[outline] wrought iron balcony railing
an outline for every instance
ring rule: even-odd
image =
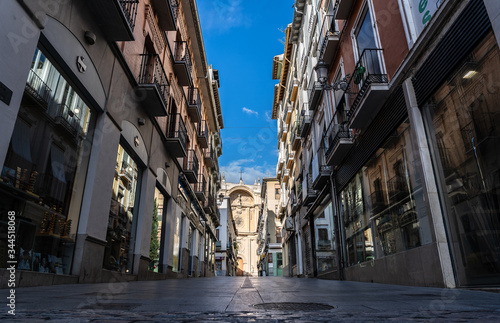
[[[129,25],[132,30],[134,30],[136,19],[137,12],[139,1],[140,0],[119,0],[120,5],[124,13]]]
[[[192,84],[191,80],[192,66],[192,62],[187,42],[185,41],[175,41],[174,54],[174,63],[175,63],[174,67],[177,76],[179,80],[179,84],[183,86],[191,86]]]
[[[339,41],[339,31],[336,30],[334,15],[329,14],[324,16],[322,24],[320,31],[320,35],[319,44],[321,46],[319,52],[322,59],[326,62],[330,63],[333,58],[333,55],[338,45]]]
[[[140,73],[138,83],[141,84],[154,84],[159,93],[165,107],[166,107],[168,103],[169,93],[169,85],[167,77],[159,56],[158,54],[142,54],[142,59]]]
[[[350,109],[348,115],[350,119],[358,108],[370,85],[374,83],[379,83],[388,84],[388,76],[382,72],[380,61],[382,55],[383,49],[364,49],[349,80],[349,84],[346,91],[348,94]]]
[[[168,128],[166,134],[166,138],[177,139],[181,142],[181,144],[185,149],[187,142],[187,133],[185,125],[181,114],[173,114],[169,116]]]
[[[68,131],[72,134],[76,135],[80,132],[81,128],[80,124],[80,120],[77,114],[65,104],[59,104],[55,115],[55,119],[56,123],[61,125]]]
[[[47,109],[49,103],[51,99],[52,91],[48,86],[34,71],[30,69],[25,89],[37,102],[41,104],[44,109]]]

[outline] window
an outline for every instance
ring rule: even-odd
[[[366,4],[360,16],[358,24],[354,32],[355,43],[354,48],[355,57],[360,61],[360,65],[364,67],[369,74],[382,74],[380,64],[379,51],[376,51],[379,47],[377,43],[375,32],[371,15],[369,2]]]
[[[0,227],[8,223],[7,211],[16,211],[17,242],[16,249],[19,270],[69,275],[70,272],[80,211],[79,199],[83,194],[89,157],[84,151],[92,146],[92,137],[88,131],[94,122],[95,115],[79,94],[46,55],[38,47],[34,53],[17,119],[15,123],[6,158],[0,173]],[[6,235],[0,235],[0,250],[7,245]],[[0,256],[0,268],[7,268],[7,258]]]
[[[111,203],[108,221],[107,236],[106,235],[107,244],[105,248],[104,262],[103,267],[107,269],[131,274],[132,270],[137,220],[137,206],[139,194],[137,194],[138,184],[140,181],[140,172],[137,164],[127,151],[119,144],[117,156]]]
[[[347,266],[349,266],[414,248],[432,242],[426,206],[422,190],[422,185],[416,165],[418,157],[412,148],[412,140],[408,121],[404,121],[386,141],[372,158],[345,187],[340,194],[341,208],[341,214],[344,224],[346,243]]]

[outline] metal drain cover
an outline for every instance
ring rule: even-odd
[[[255,304],[254,307],[258,309],[270,310],[293,311],[308,311],[329,310],[334,309],[334,307],[326,304],[314,303],[303,303],[283,302],[278,303],[267,303]]]

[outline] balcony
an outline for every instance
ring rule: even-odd
[[[142,59],[140,73],[138,80],[138,85],[137,90],[142,93],[141,97],[142,101],[142,105],[150,116],[155,117],[166,116],[169,96],[169,85],[168,80],[159,56],[158,54],[142,54]]]
[[[174,52],[174,70],[177,77],[179,85],[184,86],[192,86],[191,71],[192,73],[192,63],[187,42],[185,41],[175,41]]]
[[[46,111],[52,96],[52,91],[47,85],[34,71],[30,69],[28,77],[26,84],[25,92],[26,92],[36,101],[40,104],[42,108]]]
[[[291,141],[292,149],[293,151],[297,151],[299,149],[301,141],[300,129],[299,124],[300,126],[300,122],[298,121],[294,122],[294,123],[292,127],[291,134]]]
[[[215,154],[211,146],[210,147],[203,149],[204,160],[204,164],[209,168],[214,167],[215,163],[214,164]]]
[[[209,194],[207,198],[204,202],[203,204],[203,208],[205,213],[210,214],[214,213],[216,210],[215,204],[214,202],[215,200],[213,196]]]
[[[282,128],[281,134],[281,138],[280,138],[282,142],[285,142],[287,137],[288,131],[288,125],[286,124],[284,124]]]
[[[65,104],[59,104],[57,108],[56,113],[54,117],[55,123],[59,128],[67,132],[69,135],[74,136],[78,135],[82,129],[80,125],[80,120],[77,114]]]
[[[187,94],[185,91],[187,106],[188,113],[191,119],[194,123],[198,123],[201,119],[201,100],[198,88],[192,87],[188,87],[187,90]]]
[[[325,147],[320,147],[317,152],[313,158],[312,164],[313,184],[313,189],[318,190],[322,190],[325,185],[329,179],[331,171],[331,168],[326,163],[324,151]]]
[[[196,155],[195,150],[189,149],[187,151],[187,156],[183,158],[183,171],[189,183],[197,183],[198,181],[199,164],[198,159]]]
[[[108,41],[130,41],[134,40],[133,32],[135,24],[139,0],[87,0],[86,2],[94,16],[97,24],[98,25]]]
[[[205,178],[203,174],[199,174],[198,177],[198,181],[195,185],[195,194],[197,198],[200,202],[204,202],[206,199],[206,182]]]
[[[176,24],[178,13],[178,0],[151,0],[156,12],[159,19],[159,24],[162,30],[167,31],[176,31]]]
[[[311,203],[315,200],[317,196],[317,192],[313,188],[313,183],[312,174],[308,173],[303,179],[302,188],[302,200],[304,205],[307,205]]]
[[[333,60],[335,54],[339,46],[340,33],[336,29],[334,15],[326,15],[323,20],[320,35],[320,40],[319,45],[321,46],[319,52],[319,58],[322,59],[325,63],[330,64]]]
[[[389,89],[388,80],[388,76],[382,72],[380,62],[382,58],[382,49],[365,49],[356,65],[356,67],[351,76],[347,90],[350,109],[348,114],[349,120],[349,127],[353,129],[363,129],[367,128],[371,121],[380,110],[385,100]]]
[[[288,169],[284,169],[283,172],[283,179],[282,181],[284,182],[288,180],[290,175],[290,170]]]
[[[292,112],[293,111],[292,106],[291,104],[287,104],[286,117],[285,122],[288,126],[289,125],[291,120]]]
[[[290,169],[291,169],[294,163],[295,154],[295,150],[294,152],[293,150],[288,153],[287,164],[287,168]]]
[[[301,138],[306,138],[308,133],[311,126],[311,120],[307,107],[307,103],[304,103],[304,105],[305,111],[303,108],[299,121],[299,131]]]
[[[166,138],[166,147],[169,151],[173,157],[185,157],[186,155],[187,133],[185,125],[181,115],[179,114],[171,114],[169,118],[167,125]]]
[[[346,156],[352,147],[354,143],[354,137],[352,129],[349,129],[347,123],[336,123],[341,118],[334,118],[326,132],[327,136],[325,139],[328,145],[326,156],[327,164],[331,166],[335,166],[339,165]],[[345,110],[341,111],[345,114]]]
[[[335,19],[340,20],[344,20],[348,19],[350,12],[352,7],[355,2],[355,0],[337,0],[335,6]]]
[[[383,194],[383,192],[379,190],[375,190],[370,196],[372,204],[372,210],[373,214],[377,214],[384,210],[386,206],[386,203]]]
[[[408,196],[409,194],[409,190],[407,180],[406,182],[405,177],[397,175],[390,179],[387,184],[388,184],[389,198],[392,203],[396,203],[402,200]]]
[[[308,101],[309,106],[309,110],[314,110],[317,108],[321,98],[323,91],[323,85],[318,81],[311,81],[309,84],[308,92],[309,102]]]
[[[205,120],[203,120],[197,124],[197,133],[198,145],[202,148],[208,148],[209,129]]]

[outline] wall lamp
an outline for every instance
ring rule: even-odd
[[[328,67],[329,65],[322,60],[324,59],[320,59],[320,60],[314,68],[317,74],[317,78],[324,87],[328,90],[332,90],[332,89],[336,91],[340,90],[345,91],[348,89],[348,79],[346,79],[350,77],[350,74],[348,74],[343,78],[339,80],[338,80],[332,84],[327,84],[328,78]]]

